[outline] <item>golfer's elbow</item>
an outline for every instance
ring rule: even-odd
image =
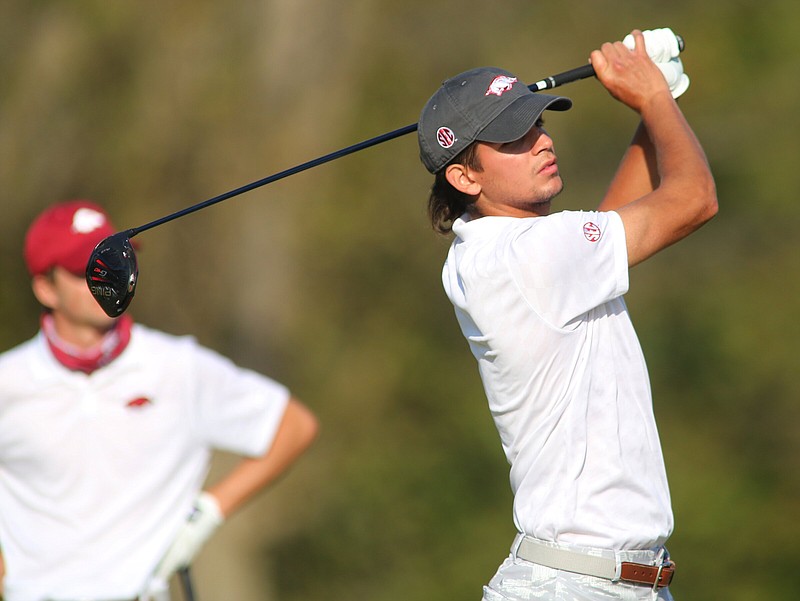
[[[719,208],[716,187],[713,177],[710,172],[697,184],[696,199],[698,210],[698,214],[699,226],[711,220],[718,212]]]
[[[685,173],[675,179],[671,179],[661,182],[664,187],[669,188],[671,183],[677,184],[678,188],[670,188],[676,193],[675,198],[683,198],[684,227],[689,231],[693,231],[712,219],[718,213],[718,204],[716,186],[711,171],[707,167],[703,169],[698,169],[693,173]]]
[[[314,413],[297,399],[292,397],[287,408],[285,422],[288,422],[287,427],[291,428],[293,438],[298,454],[304,452],[314,441],[317,438],[319,430],[319,423]]]

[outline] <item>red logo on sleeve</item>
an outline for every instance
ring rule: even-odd
[[[592,242],[596,242],[600,240],[602,233],[599,227],[595,224],[591,222],[588,222],[583,225],[583,231],[584,235],[588,241]]]

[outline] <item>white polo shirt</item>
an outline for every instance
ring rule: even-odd
[[[515,524],[520,531],[541,539],[577,545],[619,549],[648,548],[664,543],[672,531],[673,519],[664,463],[652,408],[650,385],[644,358],[622,297],[629,287],[625,234],[620,216],[613,212],[564,212],[537,218],[487,217],[471,220],[466,215],[453,224],[454,238],[443,271],[443,284],[478,365],[491,412],[511,469]]]
[[[95,599],[132,598],[142,591],[147,579],[185,519],[206,476],[212,447],[249,456],[261,455],[270,447],[290,396],[287,388],[257,373],[234,366],[229,360],[197,344],[192,337],[175,337],[134,324],[130,344],[115,361],[89,375],[67,370],[54,359],[42,334],[0,356],[0,543],[6,563],[5,596],[6,601],[39,601],[43,599]]]

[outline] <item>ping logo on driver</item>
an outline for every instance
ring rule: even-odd
[[[90,290],[93,295],[98,298],[110,298],[117,297],[118,293],[111,286],[105,285],[94,285],[90,286]]]

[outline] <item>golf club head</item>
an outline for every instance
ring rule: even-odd
[[[138,266],[136,256],[130,240],[130,229],[129,231],[116,233],[102,240],[95,248],[90,256],[86,270],[86,282],[92,294],[105,313],[111,317],[118,317],[126,310],[134,296],[138,277]]]

